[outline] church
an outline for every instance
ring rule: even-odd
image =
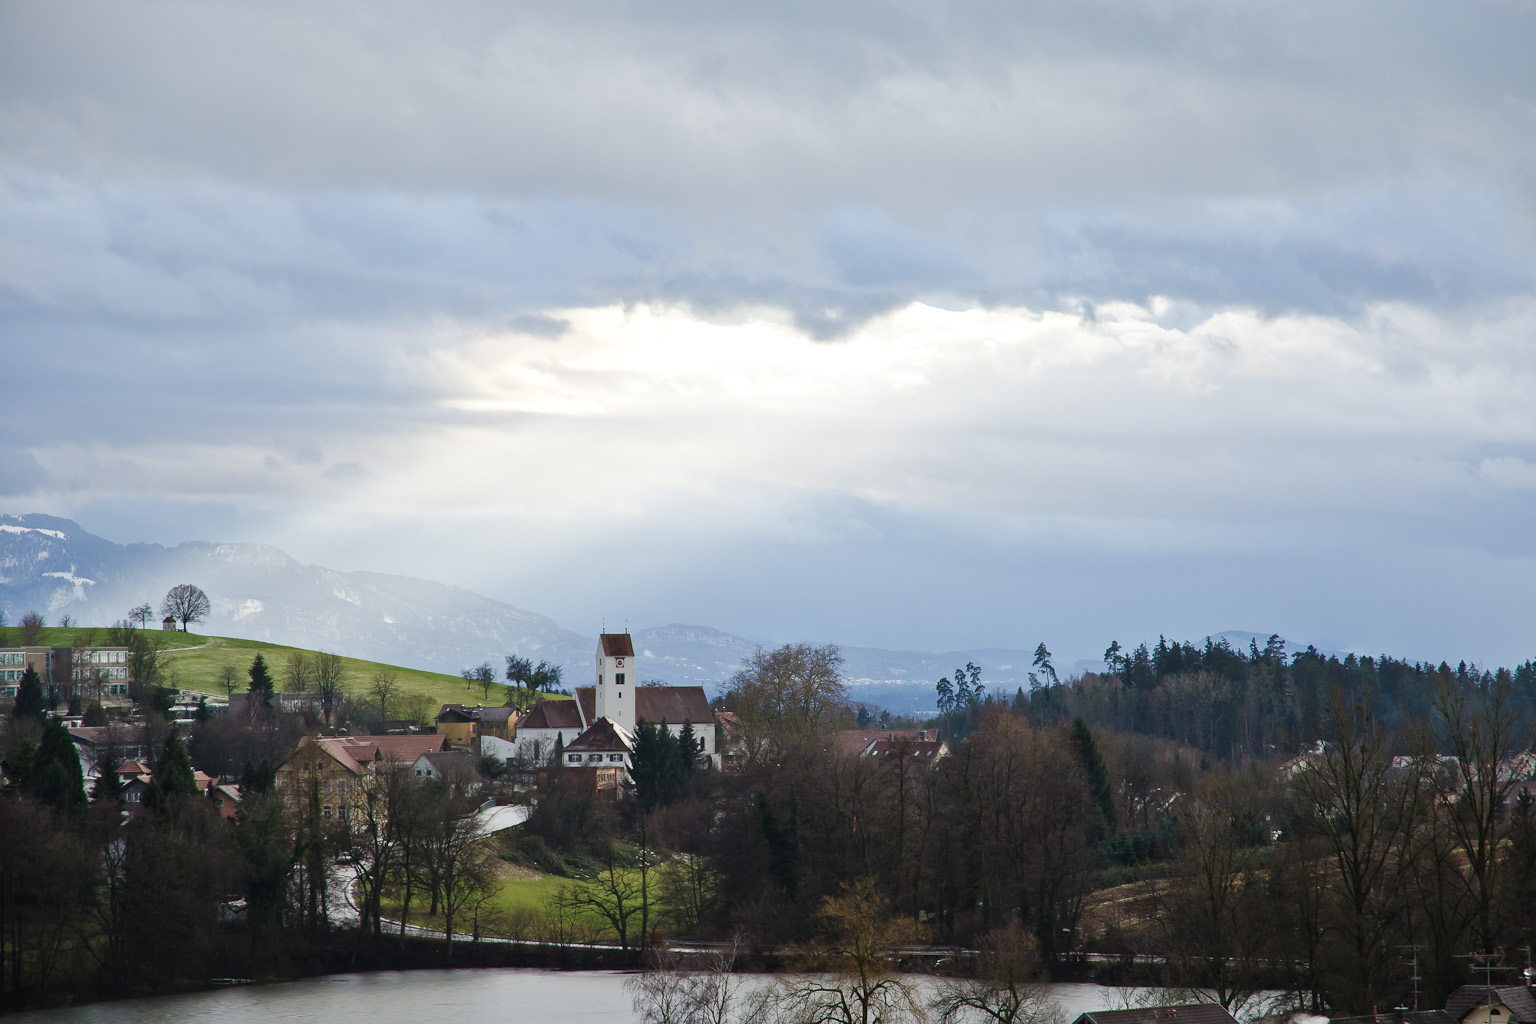
[[[642,721],[665,726],[676,736],[690,724],[712,766],[719,767],[714,714],[701,686],[638,685],[639,674],[634,646],[629,633],[604,633],[599,636],[596,654],[595,686],[576,686],[573,701],[542,700],[517,722],[516,737],[519,753],[541,763],[553,756],[557,738],[567,767],[628,768],[636,725]]]

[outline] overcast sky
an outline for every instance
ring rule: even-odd
[[[921,649],[1047,644],[1064,660],[1097,655],[1110,642],[1248,629],[1340,649],[1511,664],[1536,652],[1536,3],[1505,2],[889,2],[227,3],[20,1],[0,9],[0,511],[59,513],[114,541],[266,541],[323,566],[410,574],[461,584],[592,633],[600,621],[708,623],[767,643],[801,639]]]

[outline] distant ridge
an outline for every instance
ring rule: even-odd
[[[372,572],[342,572],[298,562],[277,547],[247,543],[117,544],[91,534],[71,520],[43,514],[0,515],[0,605],[14,622],[28,610],[39,610],[53,623],[66,613],[88,623],[107,625],[143,601],[155,606],[172,585],[192,581],[209,593],[213,608],[203,632],[330,651],[350,657],[452,673],[511,653],[564,665],[568,684],[587,682],[596,638],[565,629],[548,617],[458,587],[410,577]],[[1006,648],[924,652],[844,646],[846,671],[854,698],[905,713],[932,713],[935,681],[970,662],[981,666],[989,692],[1011,694],[1027,686],[1032,652]],[[702,625],[673,624],[633,630],[643,679],[704,685],[713,696],[757,645],[753,641]],[[1087,660],[1058,668],[1063,677],[1103,669],[1102,662]],[[1251,633],[1216,633],[1246,651]]]

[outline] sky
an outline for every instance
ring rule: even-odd
[[[330,568],[403,573],[465,586],[592,633],[600,622],[709,624],[768,644],[802,640],[925,650],[1047,644],[1061,660],[1095,657],[1110,643],[1246,629],[1332,649],[1510,665],[1536,654],[1536,8],[1530,0],[1244,3],[1221,0],[912,3],[538,2],[16,2],[0,15],[0,512],[64,514],[111,541],[261,541]]]

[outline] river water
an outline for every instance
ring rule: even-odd
[[[436,1024],[627,1024],[635,1019],[625,985],[629,973],[591,971],[569,972],[510,968],[344,974],[281,984],[240,986],[193,994],[129,1000],[18,1014],[6,1019],[21,1024],[257,1024]],[[1068,982],[1049,986],[1069,1023],[1081,1012],[1125,1007],[1136,995],[1149,991]]]

